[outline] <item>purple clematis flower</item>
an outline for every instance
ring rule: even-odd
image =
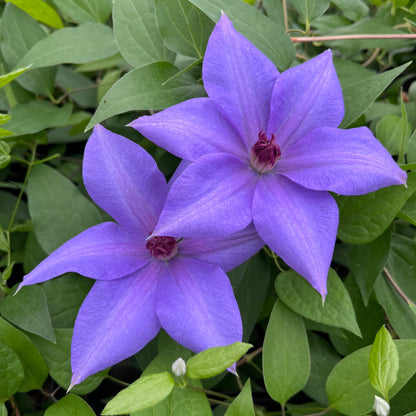
[[[363,127],[346,130],[337,129],[344,116],[344,109],[342,93],[329,50],[307,62],[279,74],[272,62],[234,29],[228,18],[223,14],[209,39],[203,64],[203,82],[209,97],[192,99],[153,115],[141,117],[129,124],[158,145],[191,163],[173,185],[154,233],[180,235],[184,237],[201,236],[210,237],[227,235],[242,229],[252,221],[263,241],[292,268],[303,276],[324,296],[326,292],[326,279],[332,256],[338,227],[338,206],[328,191],[346,195],[358,195],[374,191],[382,187],[405,183],[406,175],[367,128]]]
[[[171,236],[148,236],[153,232],[168,192],[168,185],[151,156],[138,145],[97,125],[87,143],[83,165],[84,182],[89,194],[96,203],[117,221],[103,223],[89,228],[64,244],[50,255],[25,277],[21,286],[43,282],[69,271],[75,272],[97,280],[80,308],[75,324],[71,355],[73,376],[71,386],[80,382],[88,376],[119,362],[136,353],[155,337],[161,327],[176,341],[196,352],[215,346],[227,345],[242,339],[242,327],[240,313],[228,278],[225,273],[255,254],[264,244],[258,237],[252,224],[242,231],[224,238],[200,239],[178,239]]]

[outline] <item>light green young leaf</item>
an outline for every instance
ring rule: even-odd
[[[0,76],[0,88],[9,83],[23,73],[28,70],[31,66],[30,64],[28,67],[22,68],[16,70]]]
[[[24,378],[19,388],[19,392],[25,392],[34,389],[40,389],[45,381],[48,374],[48,370],[44,361],[36,348],[27,336],[5,320],[0,317],[0,342],[1,342],[13,350],[18,356],[24,367]]]
[[[377,391],[381,393],[386,400],[388,400],[388,393],[395,383],[397,379],[397,374],[399,370],[399,357],[397,349],[390,334],[384,326],[383,326],[376,335],[375,339],[370,351],[369,362],[368,366],[369,370],[369,378],[372,385]]]
[[[336,200],[340,211],[340,215],[338,231],[338,237],[345,242],[352,244],[365,244],[371,242],[385,231],[407,200],[413,193],[416,189],[416,172],[408,172],[407,187],[401,186],[395,186],[384,188],[368,194],[357,196],[336,196]]]
[[[34,45],[30,50],[23,58],[19,64],[22,67],[33,64],[33,68],[45,67],[58,65],[64,63],[73,63],[80,64],[95,60],[106,58],[114,55],[118,50],[111,28],[105,25],[97,23],[85,23],[76,27],[68,27],[54,32]]]
[[[87,228],[102,222],[100,213],[93,203],[88,200],[71,181],[52,168],[46,165],[38,165],[33,168],[29,181],[27,189],[29,202],[29,209],[33,222],[34,229],[37,239],[44,250],[49,254],[65,242]]]
[[[23,287],[15,296],[9,296],[0,302],[0,312],[2,316],[12,323],[28,332],[38,335],[52,342],[55,342],[55,335],[52,326],[47,304],[46,297],[41,287],[36,285]]]
[[[156,17],[160,33],[166,45],[172,50],[184,55],[202,59],[204,55],[208,39],[213,29],[214,25],[213,21],[187,0],[156,0]]]
[[[292,3],[296,10],[300,13],[303,18],[305,22],[306,28],[306,32],[308,32],[310,28],[310,22],[316,18],[320,16],[328,9],[329,5],[329,0],[292,0]]]
[[[401,141],[403,132],[403,128],[402,119],[396,115],[392,114],[388,114],[381,119],[377,124],[376,129],[376,137],[392,155],[397,155],[400,153]],[[407,131],[410,131],[410,124],[406,120],[407,126]]]
[[[205,93],[202,86],[190,75],[186,73],[179,76],[166,83],[167,80],[176,75],[180,71],[176,67],[166,62],[157,62],[134,70],[128,73],[112,86],[103,99],[86,129],[90,128],[111,116],[132,110],[161,109],[171,106],[190,98],[204,95]]]
[[[269,57],[280,70],[284,70],[288,68],[293,61],[295,56],[293,44],[282,28],[274,21],[268,18],[253,7],[240,0],[191,0],[189,1],[201,10],[216,23],[219,19],[222,11],[227,15],[229,19],[233,22],[235,29],[248,39],[267,56]]]
[[[111,415],[126,414],[148,408],[157,404],[170,394],[174,386],[174,379],[168,372],[164,372],[141,377],[125,389],[120,392],[111,400],[106,405],[102,413],[104,415]]]
[[[91,408],[82,398],[72,393],[65,396],[57,402],[53,404],[45,410],[44,416],[65,416],[69,415],[84,416],[95,416],[95,412]]]
[[[114,33],[121,53],[128,63],[135,67],[141,67],[154,62],[163,61],[174,63],[175,54],[167,48],[164,44],[156,23],[155,10],[155,6],[153,1],[143,0],[119,0],[114,3],[113,10]]]
[[[61,19],[58,14],[49,4],[42,0],[6,0],[4,1],[12,3],[21,9],[31,16],[31,17],[56,29],[60,29],[64,27]]]
[[[0,402],[0,416],[8,416],[8,410],[5,404],[5,403]]]
[[[263,365],[264,379],[267,391],[272,398],[283,405],[291,397],[302,389],[306,383],[310,372],[310,358],[308,342],[305,327],[302,318],[285,306],[281,300],[277,300],[272,311],[266,332],[263,348]]]
[[[252,397],[251,393],[251,389],[250,378],[245,384],[242,390],[237,397],[236,397],[228,408],[224,416],[255,416]]]
[[[111,13],[112,7],[112,0],[54,0],[54,2],[66,19],[79,24],[90,22],[106,23]]]
[[[7,123],[9,120],[10,122],[11,117],[9,115],[5,114],[0,114],[0,125]]]
[[[372,386],[369,379],[368,368],[368,363],[371,346],[367,346],[349,355],[340,361],[332,371],[328,378],[326,387],[331,407],[344,414],[352,416],[361,416],[371,411],[374,401],[374,396],[378,393]],[[413,355],[416,354],[416,340],[412,339],[394,341],[398,351],[400,360],[400,365],[397,380],[390,392],[391,399],[405,385],[416,372],[416,362]]]
[[[220,373],[230,367],[253,346],[250,344],[239,342],[234,343],[226,346],[210,348],[203,351],[191,357],[187,362],[187,375],[193,379],[202,379],[212,377]]]
[[[333,326],[346,329],[355,334],[361,337],[361,333],[357,323],[353,306],[349,294],[341,280],[333,269],[330,269],[327,283],[328,289],[328,293],[323,304],[321,295],[300,275],[293,271],[289,271],[279,274],[274,285],[281,300],[294,311],[305,317],[314,321]]]
[[[1,34],[2,38],[1,47],[1,52],[9,68],[23,68],[18,65],[20,61],[33,46],[47,36],[47,34],[40,24],[34,20],[26,13],[9,2],[6,6],[2,16]],[[22,87],[34,93],[48,96],[52,95],[54,87],[54,80],[56,72],[56,68],[32,69],[21,75],[16,80]],[[4,91],[7,92],[7,84]]]
[[[380,94],[386,89],[388,85],[410,65],[410,62],[380,74],[367,78],[345,88],[343,92],[345,111],[345,115],[340,127],[345,129],[353,122],[362,114],[364,113]]]
[[[3,252],[7,252],[10,250],[10,246],[7,240],[4,231],[0,224],[0,250],[5,251]]]
[[[1,359],[0,372],[0,403],[3,399],[7,399],[18,391],[21,384],[25,376],[24,371],[23,365],[15,351],[0,341],[0,355]]]
[[[9,145],[5,142],[4,141],[0,141],[0,169],[5,168],[9,164],[11,160],[10,151],[11,150]]]

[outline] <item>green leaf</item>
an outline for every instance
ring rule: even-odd
[[[0,403],[0,416],[8,416],[8,410],[5,404],[6,403]]]
[[[9,296],[0,302],[0,312],[2,316],[12,323],[28,332],[38,335],[52,342],[55,342],[55,335],[52,326],[47,304],[46,296],[41,287],[35,285],[23,287],[15,296]]]
[[[399,357],[397,349],[390,334],[384,326],[383,326],[377,334],[370,351],[369,362],[369,376],[370,382],[374,388],[382,394],[387,401],[388,399],[388,393],[395,383],[397,379],[397,374],[399,370]]]
[[[250,344],[239,342],[235,342],[235,343],[225,346],[209,348],[195,355],[188,360],[187,365],[187,374],[190,378],[197,379],[202,379],[212,377],[220,373],[230,367],[253,346]]]
[[[201,10],[216,23],[219,19],[222,11],[227,15],[229,19],[233,22],[235,29],[248,39],[267,56],[269,57],[280,70],[284,70],[288,68],[295,58],[293,43],[284,31],[282,27],[272,20],[268,18],[253,7],[239,0],[191,0],[189,1]]]
[[[4,231],[0,224],[0,250],[5,251],[3,252],[7,252],[10,250],[10,246],[8,241],[7,240]]]
[[[52,324],[54,328],[73,328],[78,311],[83,301],[87,295],[93,284],[94,280],[70,273],[68,273],[56,279],[52,279],[42,284],[42,288],[47,296],[48,308],[50,313]]]
[[[68,394],[45,410],[44,416],[70,416],[74,415],[81,416],[95,416],[95,412],[91,408],[82,398],[74,394]]]
[[[128,73],[112,86],[101,102],[96,112],[87,127],[87,129],[114,115],[133,110],[156,109],[162,109],[179,103],[187,99],[205,94],[202,86],[196,83],[195,79],[190,75],[185,73],[166,83],[167,80],[176,75],[179,71],[176,67],[166,62],[157,62],[134,70]]]
[[[7,4],[2,17],[1,34],[2,36],[1,49],[2,54],[7,64],[10,68],[14,67],[21,68],[18,64],[28,51],[38,42],[45,38],[47,34],[40,25],[27,14],[18,8],[11,4]],[[45,68],[43,69],[31,69],[17,78],[16,81],[26,89],[37,94],[51,96],[54,88],[54,80],[56,72],[56,68]]]
[[[379,95],[386,89],[388,85],[410,65],[410,62],[409,62],[391,70],[360,81],[345,88],[343,92],[345,111],[345,115],[340,127],[345,129],[353,122],[362,114],[366,111]]]
[[[9,115],[5,114],[0,114],[0,125],[7,123],[11,118]]]
[[[411,197],[407,200],[405,204],[401,209],[398,214],[398,217],[408,222],[413,225],[416,225],[416,192],[414,192]]]
[[[29,179],[27,188],[29,203],[29,209],[33,222],[34,229],[37,239],[44,250],[49,254],[65,242],[90,226],[98,224],[102,221],[98,210],[93,203],[83,196],[77,187],[65,177],[51,167],[44,165],[37,165],[33,169]]]
[[[320,294],[301,276],[292,270],[279,274],[276,280],[275,285],[276,291],[283,302],[294,311],[305,317],[314,321],[333,326],[346,329],[355,334],[361,336],[360,328],[357,323],[352,303],[350,297],[341,280],[333,269],[330,269],[327,282],[328,292],[324,304]]]
[[[369,8],[363,0],[331,0],[333,4],[335,4],[341,11],[346,18],[355,21],[359,20],[364,16],[368,15]]]
[[[308,333],[308,337],[311,359],[311,368],[308,380],[302,391],[322,405],[328,406],[329,402],[325,389],[325,384],[329,374],[335,366],[340,360],[339,356],[331,345],[321,337],[311,331]]]
[[[204,55],[208,39],[213,29],[215,23],[196,7],[187,0],[156,0],[156,17],[159,30],[164,42],[171,50],[184,55],[202,59]]]
[[[352,244],[364,244],[372,241],[379,236],[386,230],[393,220],[398,212],[416,189],[416,172],[408,172],[407,187],[397,185],[385,188],[379,190],[365,195],[355,196],[336,196],[337,203],[340,210],[340,214],[338,232],[338,237],[345,242]]]
[[[60,29],[64,27],[62,21],[59,16],[57,12],[47,3],[42,0],[4,0],[13,4],[23,10],[33,18],[47,25],[56,29]]]
[[[33,68],[37,68],[58,65],[64,63],[75,63],[79,64],[109,57],[115,54],[118,50],[111,28],[105,25],[97,23],[85,23],[76,27],[68,27],[52,33],[34,45],[28,53],[24,56],[19,65],[22,67],[33,63]]]
[[[266,331],[263,348],[263,366],[264,380],[267,391],[272,398],[283,405],[286,401],[303,388],[307,381],[310,371],[310,360],[309,347],[305,327],[302,318],[285,306],[281,300],[277,300],[273,308]]]
[[[255,416],[252,397],[251,393],[251,389],[250,378],[245,384],[240,394],[236,397],[228,408],[224,416]]]
[[[168,49],[164,44],[156,23],[155,10],[154,2],[146,0],[119,0],[114,3],[113,10],[114,33],[122,56],[134,67],[141,67],[148,64],[160,61],[173,62],[175,58],[175,54]]]
[[[90,22],[106,23],[111,13],[112,7],[112,0],[54,0],[54,2],[66,19],[79,24]]]
[[[72,110],[72,106],[70,103],[66,103],[63,107],[57,107],[47,101],[30,101],[32,102],[17,105],[11,109],[10,114],[12,118],[5,126],[17,135],[31,134],[36,133],[48,128],[64,125],[70,117]]]
[[[270,277],[270,266],[268,261],[263,252],[260,252],[248,260],[228,273],[241,314],[243,325],[243,340],[248,341],[263,307],[266,296],[268,292]]]
[[[102,413],[104,415],[126,414],[153,406],[163,400],[172,390],[174,386],[174,380],[168,372],[161,373],[153,374],[147,376],[143,376],[137,380],[128,387],[120,392],[111,400],[106,405]]]
[[[377,123],[376,130],[376,136],[377,138],[389,152],[389,153],[393,155],[397,155],[400,153],[401,143],[403,131],[403,125],[402,118],[396,115],[390,114],[385,116]],[[405,122],[407,123],[407,131],[410,131],[411,127],[410,123]]]
[[[4,75],[0,76],[0,88],[9,83],[23,73],[28,70],[31,66],[32,65],[26,66],[28,67],[18,69],[14,71],[8,73]],[[3,124],[5,123],[0,123]]]
[[[34,389],[40,389],[46,379],[48,372],[46,365],[38,351],[27,336],[10,324],[7,321],[0,317],[0,342],[1,342],[13,350],[18,356],[24,367],[24,379],[20,386],[19,391],[24,392]]]
[[[36,346],[47,364],[51,377],[62,387],[67,390],[70,384],[72,375],[70,358],[71,356],[71,343],[73,331],[72,329],[55,329],[56,339],[56,343],[52,343],[44,339],[37,336],[31,336],[32,341]],[[102,381],[106,374],[106,370],[90,376],[80,383],[74,386],[71,390],[73,393],[82,394],[87,394],[95,390]]]
[[[386,271],[392,278],[400,289],[411,301],[416,302],[416,286],[414,285],[416,262],[416,241],[410,238],[393,233],[391,247],[388,260],[386,264]],[[407,303],[400,295],[388,280],[385,272],[378,279],[374,287],[378,302],[382,305],[386,312],[388,318],[396,333],[402,338],[416,338],[416,317],[409,308]]]
[[[384,233],[370,243],[359,245],[351,245],[349,250],[351,270],[356,282],[360,290],[364,303],[368,303],[369,297],[377,278],[382,271],[387,259],[389,253],[390,247],[391,234],[388,228]]]
[[[0,341],[0,355],[1,359],[0,372],[0,402],[4,399],[6,399],[14,394],[18,391],[21,384],[25,376],[24,371],[23,365],[15,351]]]
[[[378,393],[372,386],[369,379],[368,364],[371,346],[367,346],[349,355],[340,361],[332,371],[328,378],[326,386],[327,392],[330,402],[330,407],[344,414],[352,416],[361,416],[371,411],[374,401],[374,396]],[[394,341],[399,354],[400,364],[397,380],[390,393],[391,399],[405,385],[416,372],[416,362],[413,357],[416,352],[416,340],[412,339]]]
[[[305,32],[309,32],[310,26],[310,22],[316,18],[320,16],[328,9],[329,5],[329,0],[292,0],[292,3],[296,10],[300,13],[303,18],[305,22],[306,28]]]

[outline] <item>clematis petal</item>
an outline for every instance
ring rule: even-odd
[[[165,268],[164,263],[155,261],[146,267],[125,278],[114,281],[97,281],[92,288],[81,307],[75,323],[71,352],[71,359],[73,375],[72,385],[79,383],[88,376],[111,366],[127,358],[136,353],[155,337],[161,327],[156,315],[155,300],[158,281]]]
[[[164,176],[159,170],[154,160],[146,151],[136,144],[123,137],[113,133],[98,124],[94,130],[86,145],[83,166],[83,172],[84,182],[88,192],[94,201],[117,221],[123,228],[132,233],[139,239],[145,239],[153,229],[156,223],[167,194],[167,186]]]
[[[238,157],[243,157],[247,154],[248,149],[237,131],[228,119],[222,115],[214,101],[208,98],[195,98],[166,109],[151,116],[142,116],[128,124],[159,146],[180,158],[190,161],[194,161],[203,155],[221,152],[230,153]]]
[[[278,163],[278,170],[295,182],[307,188],[315,190],[327,190],[346,195],[358,195],[374,191],[382,187],[406,183],[406,174],[395,162],[387,151],[373,135],[369,129],[365,127],[344,130],[326,127],[314,130],[289,148]]]
[[[231,270],[251,257],[255,254],[262,248],[264,244],[263,240],[259,236],[254,226],[252,223],[243,230],[232,234],[226,237],[198,239],[194,238],[190,239],[184,239],[180,243],[180,256],[197,259],[208,263],[218,265],[226,272]]]
[[[254,224],[259,234],[267,245],[291,267],[309,281],[312,286],[325,297],[327,276],[332,257],[337,232],[338,220],[338,207],[333,198],[326,192],[311,191],[298,185],[281,175],[262,175],[255,192],[253,203],[253,218]]]
[[[115,223],[107,222],[89,228],[65,243],[53,252],[25,277],[20,287],[27,285],[43,282],[67,272],[75,272],[94,279],[105,280],[119,279],[130,274],[146,265],[152,259],[145,245],[144,241],[140,242]]]
[[[209,95],[234,124],[249,147],[257,140],[259,132],[266,129],[270,110],[270,102],[275,81],[278,76],[278,72],[273,63],[250,42],[234,29],[229,19],[223,14],[214,29],[209,39],[203,64],[203,77],[205,89]]]
[[[200,238],[225,236],[243,229],[251,222],[251,202],[255,186],[256,174],[249,167],[233,156],[222,154],[202,156],[198,161],[191,163],[172,185],[158,223],[153,234],[179,237],[196,237]]]
[[[221,269],[217,266],[191,259],[184,259],[177,257],[170,261],[167,269],[159,282],[156,305],[157,315],[162,326],[171,337],[184,346],[196,352],[212,347],[227,345],[242,339],[242,325],[239,310],[229,279]]]
[[[283,153],[292,144],[312,130],[321,126],[336,127],[340,124],[344,115],[344,108],[342,92],[332,61],[332,52],[328,50],[316,57],[298,66],[289,69],[279,76],[274,87],[271,103],[270,120],[268,126],[268,135],[274,134]]]

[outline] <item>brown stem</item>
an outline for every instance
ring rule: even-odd
[[[322,36],[316,36],[294,37],[291,38],[292,42],[320,42],[329,41],[346,40],[369,39],[416,39],[416,34],[357,34],[355,35],[344,35]]]
[[[407,296],[402,290],[394,279],[389,272],[385,266],[383,270],[383,271],[390,282],[398,294],[409,304],[415,307],[416,307],[416,304],[411,300],[407,297]]]
[[[287,32],[289,29],[288,19],[287,4],[286,0],[282,0],[282,4],[283,12],[284,23],[285,31]]]
[[[376,58],[380,52],[381,51],[381,47],[380,49],[379,47],[375,49],[373,53],[362,65],[362,67],[366,67],[370,65]]]

